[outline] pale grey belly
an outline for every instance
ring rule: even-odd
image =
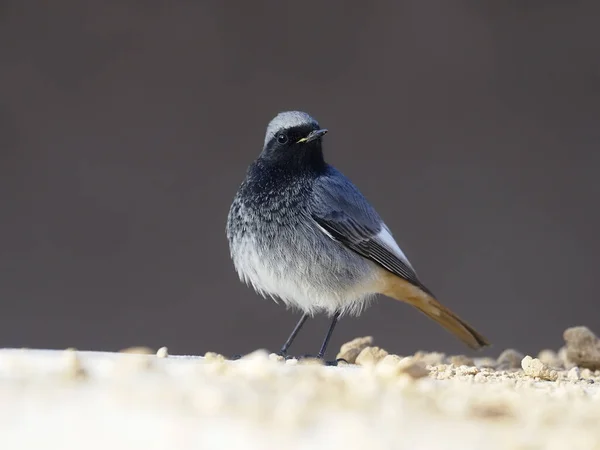
[[[321,311],[332,313],[339,310],[350,313],[358,313],[364,306],[365,301],[375,292],[378,270],[375,264],[363,258],[327,236],[319,228],[298,223],[288,227],[280,225],[266,233],[245,233],[232,241],[232,254],[235,266],[241,279],[250,284],[263,295],[277,297],[289,305],[310,313]]]

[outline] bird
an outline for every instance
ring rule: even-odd
[[[302,312],[302,316],[279,351],[280,355],[287,356],[291,345],[308,318],[323,313],[332,319],[316,358],[323,359],[338,320],[345,315],[358,316],[380,294],[411,305],[439,324],[473,350],[490,345],[487,339],[452,311],[440,303],[431,291],[422,283],[415,270],[378,213],[354,184],[337,169],[324,160],[323,138],[328,131],[305,111],[285,111],[276,115],[267,125],[262,152],[248,167],[245,177],[233,199],[227,218],[226,231],[230,255],[240,280],[254,289],[260,295]]]

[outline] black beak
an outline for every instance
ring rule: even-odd
[[[320,138],[329,131],[326,129],[321,129],[319,130],[315,130],[308,134],[309,135],[297,141],[297,143],[308,143]]]

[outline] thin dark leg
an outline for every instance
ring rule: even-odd
[[[296,337],[298,333],[308,318],[308,314],[304,314],[296,325],[292,332],[285,343],[282,347],[279,354],[283,356],[287,355],[287,351],[292,344]]]
[[[320,350],[317,357],[322,359],[325,353],[329,342],[339,318],[340,314],[339,312],[336,312],[333,317],[331,324],[329,328],[326,336],[323,342]]]

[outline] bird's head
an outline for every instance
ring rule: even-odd
[[[290,169],[307,170],[313,169],[318,170],[325,166],[322,150],[322,137],[328,131],[321,128],[316,120],[306,113],[297,111],[280,112],[269,124],[266,132],[263,150],[261,154],[261,158],[280,164],[285,165]]]

